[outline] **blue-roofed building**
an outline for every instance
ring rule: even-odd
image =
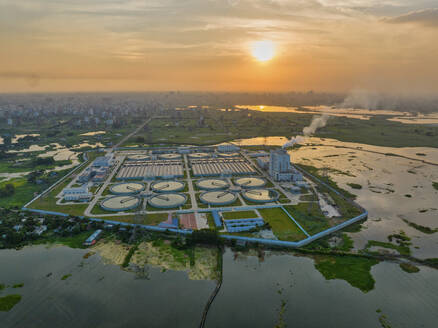
[[[217,226],[215,227],[222,227],[222,222],[220,217],[218,211],[212,211],[212,213],[215,225]]]
[[[84,243],[85,246],[90,246],[94,245],[97,241],[102,232],[102,230],[100,229],[98,229],[88,238],[87,239]]]
[[[258,226],[263,226],[265,223],[263,219],[261,218],[250,218],[246,219],[237,219],[225,220],[225,225],[228,232],[239,232],[252,230]]]

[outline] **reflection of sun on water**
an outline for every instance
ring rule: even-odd
[[[262,62],[270,60],[274,57],[275,53],[275,46],[273,42],[268,40],[264,40],[262,41],[257,41],[252,43],[251,48],[251,53],[254,58]]]

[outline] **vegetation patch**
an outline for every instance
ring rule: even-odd
[[[21,295],[13,294],[12,295],[8,295],[3,297],[0,297],[0,311],[4,312],[8,312],[9,311],[17,304],[21,301]]]
[[[323,215],[318,204],[313,202],[311,203],[301,203],[297,205],[289,205],[284,207],[305,230],[311,235],[313,235],[326,229],[330,227],[329,221]]]
[[[399,252],[399,254],[404,255],[410,255],[410,248],[407,246],[402,246],[393,244],[389,242],[383,242],[379,241],[369,240],[365,248],[367,250],[371,247],[375,246],[380,247],[391,249],[393,249]]]
[[[67,246],[71,248],[86,248],[83,244],[87,238],[88,238],[91,233],[86,231],[72,236],[64,236],[56,235],[54,234],[42,239],[37,240],[32,243],[36,244],[56,244],[63,245]]]
[[[24,285],[24,283],[18,283],[20,284],[15,284],[11,287],[14,288],[22,288]]]
[[[62,275],[61,280],[65,281],[63,280],[66,280],[72,276],[72,274],[67,274],[63,276]]]
[[[360,184],[352,183],[347,183],[351,188],[359,190],[363,188],[362,187]]]
[[[282,208],[271,208],[267,209],[258,209],[263,218],[270,226],[274,234],[281,240],[296,241],[301,240],[306,238],[306,236],[301,230],[291,219],[284,211]]]
[[[257,218],[258,216],[255,211],[228,211],[226,212],[222,212],[222,214],[223,218],[227,220],[232,219],[240,219],[253,218]]]
[[[415,273],[420,271],[420,269],[416,266],[409,263],[400,263],[400,265],[399,265],[402,270],[409,273]]]
[[[315,259],[315,267],[327,280],[336,279],[346,280],[351,286],[358,288],[365,293],[373,289],[375,284],[375,281],[370,272],[371,267],[379,263],[378,260],[355,256],[317,256]]]
[[[127,268],[129,264],[131,259],[134,254],[138,249],[138,244],[137,244],[133,246],[129,249],[129,250],[122,264],[122,267]]]
[[[438,189],[438,182],[433,182],[432,185],[437,191]]]
[[[420,225],[413,222],[409,221],[405,219],[402,220],[411,227],[417,230],[426,234],[432,234],[438,232],[438,228],[433,229],[429,227]]]

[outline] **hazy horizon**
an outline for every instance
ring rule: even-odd
[[[0,54],[0,93],[31,92],[136,92],[159,91],[276,92],[296,91],[347,92],[358,88],[378,92],[401,94],[432,93],[438,91],[438,68],[436,62],[438,48],[438,10],[436,2],[428,0],[412,1],[402,0],[380,1],[374,0],[298,1],[276,0],[192,0],[186,1],[166,0],[145,2],[134,0],[71,1],[33,0],[0,0],[0,40],[3,50]],[[254,55],[254,43],[268,41],[272,53],[267,60]]]

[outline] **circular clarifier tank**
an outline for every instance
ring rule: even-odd
[[[104,210],[111,211],[117,211],[115,212],[130,210],[135,208],[139,206],[140,202],[139,198],[135,196],[112,196],[103,200],[100,204],[100,205]]]
[[[235,152],[231,153],[218,153],[219,158],[220,157],[227,158],[236,157],[240,156],[240,154]]]
[[[132,155],[128,156],[127,160],[132,161],[143,161],[150,160],[151,158],[151,157],[145,154],[144,155],[140,154],[135,154],[137,155]]]
[[[237,196],[237,195],[231,192],[227,191],[207,191],[202,193],[199,197],[201,201],[202,202],[206,204],[215,205],[228,205],[232,203],[236,200]]]
[[[171,192],[175,192],[183,190],[185,186],[184,182],[178,181],[158,181],[160,182],[156,182],[151,185],[151,189],[155,192],[166,193]]]
[[[114,185],[110,187],[110,192],[117,195],[129,195],[136,194],[144,190],[145,188],[144,184],[143,183],[135,182],[130,182],[128,183],[119,183]]]
[[[262,178],[254,177],[246,177],[242,178],[238,178],[234,180],[235,184],[236,184],[243,188],[259,188],[265,186],[266,182],[266,180]]]
[[[158,155],[159,158],[165,160],[174,160],[182,158],[180,154],[173,153],[169,153],[167,154],[162,154]]]
[[[190,157],[188,158],[194,159],[198,159],[207,158],[211,156],[207,153],[203,152],[198,152],[196,153],[192,153],[188,155]]]
[[[187,197],[185,194],[177,193],[165,193],[167,194],[162,194],[156,195],[152,197],[148,200],[149,205],[150,205],[157,208],[173,208],[178,207],[182,205],[187,201]]]
[[[225,189],[229,187],[229,183],[227,181],[220,179],[203,179],[198,181],[197,180],[196,184],[200,189],[207,190],[218,190]]]
[[[279,195],[277,191],[270,189],[266,189],[259,188],[255,189],[252,189],[246,190],[242,192],[242,196],[247,200],[254,202],[263,203],[276,201],[278,199]]]

